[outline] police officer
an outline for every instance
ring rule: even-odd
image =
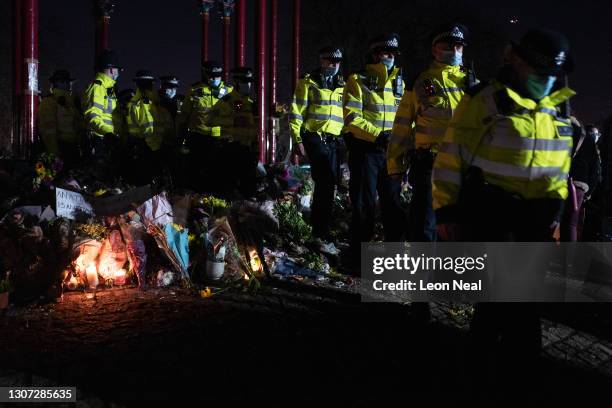
[[[182,140],[179,140],[178,127],[178,123],[177,119],[181,113],[183,103],[185,99],[184,95],[178,94],[178,89],[180,84],[179,78],[173,75],[160,76],[160,88],[158,91],[160,105],[170,113],[173,123],[173,131],[166,136],[163,141],[162,154],[164,162],[170,165],[172,175],[176,181],[186,176],[187,172],[180,170],[186,167],[186,163],[182,163],[185,156],[181,152],[181,147]]]
[[[342,105],[342,96],[344,89],[344,81],[340,73],[340,64],[342,60],[342,51],[336,47],[324,47],[319,52],[320,67],[311,73],[306,75],[298,82],[291,107],[289,123],[297,154],[302,156],[307,155],[310,161],[312,175],[315,185],[311,216],[311,221],[314,236],[320,240],[320,245],[325,245],[329,238],[335,188],[338,183],[339,171],[339,164],[337,152],[337,144],[344,125]]]
[[[220,99],[232,92],[232,87],[227,85],[222,81],[223,69],[221,65],[215,62],[209,61],[203,64],[202,71],[202,81],[194,84],[187,94],[179,118],[179,127],[181,135],[186,132],[186,144],[191,153],[192,171],[192,178],[201,180],[198,186],[203,189],[210,189],[215,187],[204,182],[205,178],[210,180],[209,173],[215,169],[218,156],[220,131],[218,126],[210,127],[210,112]]]
[[[395,198],[391,203],[398,203],[402,180],[410,163],[409,181],[413,189],[412,199],[410,203],[407,238],[411,241],[420,241],[431,242],[435,240],[435,215],[432,207],[431,178],[433,163],[447,125],[464,94],[465,89],[476,82],[463,66],[462,57],[468,34],[467,28],[460,24],[444,24],[436,29],[431,39],[431,51],[434,59],[429,68],[418,75],[411,90],[403,96],[394,124],[393,131],[387,154],[387,168],[391,178]],[[397,206],[394,210],[400,229],[393,231],[393,237],[386,237],[391,241],[398,241],[406,238],[403,229],[407,227],[400,220],[404,219],[403,212]]]
[[[445,240],[549,242],[559,219],[563,202],[568,196],[568,174],[570,170],[573,131],[569,119],[563,116],[558,106],[575,94],[567,87],[551,93],[556,81],[571,69],[568,40],[560,33],[539,28],[527,32],[520,42],[507,47],[505,58],[506,64],[492,83],[475,87],[464,96],[447,129],[434,164],[433,177],[433,200],[439,236]],[[477,304],[471,327],[479,350],[503,348],[511,366],[529,374],[529,364],[541,349],[541,333],[537,310],[532,304],[483,304]]]
[[[388,182],[386,159],[386,152],[398,106],[404,91],[404,82],[401,76],[401,70],[395,65],[395,60],[399,53],[399,37],[395,34],[387,34],[375,38],[369,43],[368,62],[364,71],[349,76],[345,87],[343,99],[345,130],[349,133],[345,139],[349,155],[348,163],[351,177],[349,184],[351,202],[353,207],[351,227],[351,245],[352,273],[357,273],[361,243],[372,240],[375,222],[376,192],[378,191],[383,209],[383,223],[386,232],[395,221],[388,215],[392,214],[388,209],[392,198]]]
[[[220,187],[227,193],[233,193],[237,190],[243,197],[252,197],[256,191],[256,169],[258,164],[259,150],[259,144],[257,136],[257,130],[254,112],[256,108],[252,97],[254,77],[251,69],[246,67],[241,67],[231,70],[234,87],[228,95],[224,96],[212,110],[209,126],[214,127],[219,127],[222,141],[222,150],[217,167],[213,176]]]
[[[121,122],[121,115],[118,108],[115,85],[121,71],[116,54],[110,50],[104,50],[101,54],[98,61],[97,72],[95,79],[85,90],[82,101],[86,127],[91,145],[94,159],[101,167],[101,175],[106,178],[113,178],[115,174],[115,167],[111,161],[118,142],[118,132]]]
[[[137,88],[134,96],[128,104],[128,113],[127,120],[129,135],[129,145],[131,149],[134,161],[134,182],[139,184],[150,183],[152,179],[160,176],[162,168],[167,164],[162,161],[161,150],[164,139],[168,138],[172,133],[174,128],[171,114],[160,104],[158,94],[153,90],[154,76],[149,70],[139,70],[134,78]]]
[[[160,88],[158,92],[161,105],[169,111],[174,119],[181,111],[182,105],[184,101],[184,96],[178,94],[179,80],[175,75],[167,75],[159,77],[160,83]]]
[[[72,168],[79,163],[82,137],[82,116],[80,102],[73,93],[72,86],[75,80],[67,70],[56,70],[49,79],[51,83],[51,94],[42,99],[39,109],[39,131],[46,151],[57,155],[64,161],[64,169]]]

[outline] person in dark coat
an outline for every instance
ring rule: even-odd
[[[564,215],[562,220],[561,237],[562,241],[571,242],[577,242],[580,238],[582,219],[581,215],[583,206],[601,182],[601,161],[596,142],[594,127],[590,126],[589,131],[574,118],[572,118],[573,136],[572,163],[569,176],[569,187],[570,193],[565,205]]]

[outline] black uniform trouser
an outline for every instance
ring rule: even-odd
[[[350,135],[346,135],[346,143],[349,154],[348,164],[350,172],[349,191],[352,207],[352,214],[350,244],[353,273],[357,274],[360,260],[360,250],[362,242],[368,242],[372,239],[375,225],[376,204],[377,192],[380,199],[383,218],[383,225],[387,231],[396,220],[393,219],[391,207],[392,197],[392,182],[388,176],[386,162],[386,146],[379,146],[374,143],[361,140]]]
[[[257,176],[256,174],[258,162],[258,152],[238,142],[232,142],[231,145],[234,145],[233,150],[236,152],[234,156],[240,165],[237,167],[238,173],[238,186],[239,192],[246,198],[251,197],[257,192]]]
[[[226,140],[221,140],[219,144],[218,159],[217,159],[221,166],[215,174],[216,179],[217,191],[225,193],[231,193],[236,190],[245,198],[251,197],[257,192],[257,177],[256,172],[258,161],[258,152],[239,142],[235,141],[230,142]]]
[[[536,303],[477,303],[475,307],[475,312],[470,328],[473,340],[473,350],[478,376],[482,376],[486,380],[489,374],[483,370],[491,363],[490,357],[502,362],[501,373],[513,379],[526,379],[525,375],[536,373],[532,369],[542,345],[541,340],[540,312]],[[463,202],[464,228],[467,233],[466,240],[477,242],[548,242],[552,240],[550,225],[558,218],[562,207],[562,200],[542,199],[525,200],[511,195],[496,187],[489,186],[465,194],[468,198]]]
[[[407,237],[409,241],[416,242],[434,242],[436,239],[436,225],[435,214],[433,209],[432,188],[432,172],[435,155],[431,150],[425,149],[417,149],[412,152],[411,162],[411,166],[409,174],[409,181],[412,187],[412,197],[409,210],[408,221],[408,230]]]
[[[90,140],[93,164],[96,170],[97,176],[101,181],[111,182],[115,180],[119,172],[119,164],[117,158],[118,140],[109,138],[105,138],[94,135],[92,135]]]
[[[132,182],[138,185],[143,185],[151,183],[153,179],[161,176],[164,164],[162,161],[162,150],[152,151],[144,139],[140,139],[132,138],[129,143],[130,148],[134,162],[131,168],[131,173],[128,177]]]
[[[332,217],[335,187],[338,183],[339,171],[339,164],[337,154],[336,136],[330,135],[321,136],[315,133],[305,133],[302,139],[311,167],[311,172],[314,183],[314,187],[313,200],[311,210],[311,221],[314,236],[324,239],[329,239],[330,226],[332,222]]]
[[[228,165],[222,163],[220,155],[221,151],[219,138],[194,132],[187,134],[186,144],[190,151],[189,163],[191,186],[201,191],[216,191],[220,188],[219,183],[219,173],[223,172]]]

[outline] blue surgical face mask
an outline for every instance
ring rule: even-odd
[[[221,79],[219,78],[215,78],[217,79],[212,79],[208,81],[209,85],[216,88],[220,86],[221,82]]]
[[[339,67],[330,66],[328,67],[323,67],[321,68],[321,72],[324,77],[332,77],[336,75],[339,71]]]
[[[543,76],[534,74],[530,74],[527,79],[526,89],[529,94],[533,99],[538,100],[542,99],[550,94],[555,83],[557,78],[554,76]]]
[[[383,57],[382,59],[381,57],[380,63],[384,65],[388,70],[392,69],[394,66],[395,61],[394,57],[389,58],[387,57]]]
[[[164,94],[166,98],[171,99],[175,97],[176,93],[176,88],[168,88],[164,89]]]
[[[462,60],[463,53],[451,50],[450,50],[448,51],[441,51],[440,58],[439,62],[452,66],[458,66],[462,65],[463,59]]]

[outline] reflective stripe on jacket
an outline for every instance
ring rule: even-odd
[[[115,127],[120,127],[121,116],[117,106],[117,98],[114,91],[115,81],[103,73],[98,73],[95,80],[88,86],[83,96],[83,102],[84,116],[87,129],[92,132],[95,136],[102,137],[108,133],[117,133]]]
[[[257,135],[257,129],[254,112],[255,108],[253,100],[249,97],[241,95],[237,90],[233,90],[230,94],[220,100],[218,104],[212,109],[209,125],[214,126],[218,126],[221,130],[221,138],[236,141],[257,151],[259,146]]]
[[[51,95],[44,97],[41,102],[39,107],[38,118],[39,133],[47,151],[55,154],[59,153],[58,141],[70,143],[79,143],[82,129],[82,117],[78,105],[78,100],[71,92],[54,88]]]
[[[464,175],[468,167],[475,166],[483,170],[486,181],[511,193],[519,194],[526,199],[551,198],[564,200],[568,197],[567,179],[571,163],[572,129],[569,120],[560,117],[556,107],[576,93],[566,87],[537,102],[523,97],[502,83],[495,81],[471,98],[467,94],[461,102],[447,129],[434,164],[433,177],[433,205],[436,210],[456,204]]]
[[[357,138],[373,143],[382,131],[391,130],[395,118],[401,95],[395,95],[393,91],[393,81],[399,71],[396,66],[389,75],[386,68],[383,64],[368,64],[366,68],[365,74],[352,74],[348,79],[345,87],[343,99],[345,130]],[[404,85],[402,80],[402,90]]]
[[[289,123],[291,135],[296,143],[301,143],[301,130],[320,134],[325,133],[331,134],[337,136],[341,134],[344,124],[342,102],[344,87],[336,85],[331,89],[321,87],[309,73],[304,78],[300,79],[296,88],[290,110],[289,119]],[[337,82],[334,77],[334,85]]]
[[[389,174],[403,174],[407,169],[406,155],[409,150],[416,148],[430,148],[436,150],[444,135],[447,126],[465,91],[466,75],[460,66],[452,66],[434,61],[429,68],[418,76],[412,89],[403,96],[394,123],[392,135],[387,153],[387,166]]]
[[[144,139],[151,150],[156,151],[160,149],[163,141],[171,136],[174,127],[172,118],[170,113],[160,105],[157,93],[148,90],[145,97],[139,88],[128,105],[127,123],[129,133],[132,137]]]
[[[210,111],[218,102],[221,99],[230,93],[234,89],[222,82],[218,88],[213,88],[207,84],[199,82],[190,89],[181,108],[181,112],[178,118],[179,125],[182,131],[186,130],[188,131],[216,137],[220,136],[220,129],[217,127],[213,129],[209,126],[210,118]]]

